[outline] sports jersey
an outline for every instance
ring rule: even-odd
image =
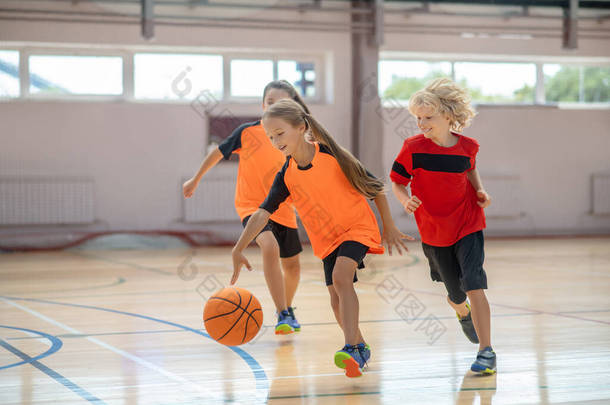
[[[308,234],[315,255],[322,259],[329,255],[344,241],[357,241],[369,247],[369,253],[380,254],[384,252],[376,219],[365,197],[353,187],[341,169],[336,159],[324,145],[315,142],[315,154],[310,164],[302,168],[289,156],[276,176],[268,196],[260,207],[271,213],[275,212],[283,201],[290,197]]]
[[[474,139],[454,133],[459,139],[453,147],[441,147],[421,134],[406,139],[392,167],[390,177],[393,182],[407,186],[410,182],[412,195],[416,196],[423,202],[414,213],[422,241],[426,244],[434,246],[451,246],[465,236],[485,228],[485,218],[483,210],[477,203],[476,192],[467,177],[467,173],[476,167],[476,156],[480,146]]]
[[[219,148],[225,159],[229,159],[233,152],[240,156],[235,195],[235,208],[241,220],[254,213],[265,199],[272,184],[275,175],[281,168],[285,160],[284,155],[274,146],[266,135],[260,121],[244,124],[235,129],[231,135],[220,144]],[[278,223],[291,228],[297,228],[296,216],[291,205],[287,202],[280,206],[270,219]]]

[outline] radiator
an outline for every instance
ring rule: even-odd
[[[77,178],[27,177],[0,177],[0,225],[37,225],[60,224],[86,224],[94,222],[95,201],[94,196],[94,179]]]
[[[610,173],[599,173],[592,176],[593,199],[592,206],[592,211],[593,215],[610,215]]]
[[[486,176],[482,178],[483,185],[492,198],[492,202],[490,206],[485,209],[485,214],[487,218],[503,218],[507,219],[520,217],[522,214],[519,198],[520,177],[517,175],[496,175],[494,176]]]
[[[205,222],[217,222],[240,221],[235,209],[234,202],[236,179],[235,173],[231,175],[217,177],[205,176],[197,189],[191,198],[183,199],[184,207],[184,222],[190,223]]]

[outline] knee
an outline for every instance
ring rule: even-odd
[[[468,298],[472,300],[473,298],[484,297],[485,297],[485,294],[484,289],[478,289],[474,290],[471,290],[466,292]]]
[[[337,290],[343,290],[347,288],[353,288],[353,276],[351,276],[346,272],[339,272],[335,271],[332,276],[333,280],[333,284]]]
[[[448,295],[447,299],[453,303],[457,305],[462,303],[467,299],[467,295],[462,288],[461,284],[458,281],[454,282],[448,282],[446,281],[444,282]]]
[[[448,294],[447,299],[448,303],[451,304],[459,305],[465,302],[466,300],[466,294],[462,293],[464,295],[458,294],[453,293],[449,295]]]
[[[448,296],[447,299],[457,305],[462,304],[465,300],[466,302],[467,295],[468,294],[464,293],[461,289],[457,289],[453,291],[450,291]]]
[[[279,247],[275,241],[276,240],[270,240],[267,238],[262,238],[259,240],[257,240],[257,244],[258,244],[261,250],[263,256],[269,258],[279,258]]]
[[[283,266],[284,272],[289,274],[295,276],[300,274],[300,263],[297,261],[293,263],[284,263]]]

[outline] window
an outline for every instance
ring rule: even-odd
[[[536,83],[536,66],[532,63],[489,63],[455,62],[454,67],[456,82],[468,89],[473,101],[479,103],[533,103]]]
[[[58,55],[31,55],[29,59],[30,85],[29,93],[47,95],[121,95],[123,91],[123,61],[121,56],[80,56]]]
[[[223,90],[223,65],[222,56],[218,55],[184,54],[167,54],[139,53],[134,56],[134,94],[136,99],[176,100],[183,99],[192,100],[203,91],[208,91],[217,98],[221,98]]]
[[[429,81],[439,77],[451,77],[452,68],[450,62],[403,61],[393,60],[382,60],[379,64],[378,85],[381,97],[386,99],[391,98],[399,100],[408,100],[413,93],[423,88]]]
[[[544,85],[546,102],[555,103],[567,102],[580,103],[610,103],[610,67],[545,64],[543,68],[544,78]]]
[[[262,98],[262,92],[266,84],[274,79],[274,66],[272,60],[237,59],[233,59],[230,64],[231,74],[231,96],[240,97],[255,97]]]
[[[197,53],[187,48],[182,51],[150,46],[147,50],[137,49],[94,50],[84,47],[67,49],[36,46],[19,50],[0,49],[0,98],[32,98],[58,99],[67,98],[108,100],[108,98],[125,100],[176,101],[191,103],[205,98],[216,102],[242,100],[248,103],[259,103],[264,87],[271,81],[282,79],[291,83],[300,94],[310,102],[319,98],[324,93],[323,82],[324,72],[319,70],[324,66],[322,55],[257,53],[207,51],[210,53]],[[27,77],[21,77],[22,66],[27,73]],[[20,93],[26,85],[25,94]]]
[[[474,103],[500,103],[521,104],[550,103],[582,103],[610,104],[610,64],[603,60],[598,61],[592,60],[583,63],[591,65],[561,64],[545,63],[542,57],[518,58],[513,57],[511,61],[504,61],[496,57],[493,61],[484,61],[484,56],[480,56],[483,61],[459,60],[440,61],[410,60],[381,60],[378,69],[378,84],[380,96],[387,100],[393,99],[405,101],[416,91],[423,88],[431,80],[441,76],[452,77],[454,81],[468,90]],[[541,69],[544,76],[544,81],[538,81],[537,69]],[[435,58],[443,56],[434,54]]]
[[[316,63],[313,61],[306,61],[291,59],[287,59],[275,60],[271,58],[269,59],[232,59],[230,63],[231,97],[254,98],[261,98],[263,89],[270,81],[277,80],[285,80],[292,84],[299,93],[305,98],[315,98],[317,95],[317,84]]]
[[[20,93],[19,68],[19,51],[4,50],[0,50],[0,98],[5,97],[18,97]]]
[[[293,60],[280,60],[278,63],[278,79],[286,80],[292,84],[303,97],[310,98],[316,97],[315,79],[316,81],[315,64],[312,62],[301,62]]]

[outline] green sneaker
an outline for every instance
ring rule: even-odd
[[[282,310],[278,315],[278,321],[275,328],[275,335],[285,335],[294,333],[294,329],[291,325],[291,318],[289,312],[286,310]]]
[[[365,363],[367,363],[370,358],[371,354],[370,346],[367,344],[363,343],[359,343],[357,346],[359,351],[360,351],[361,356]]]
[[[340,368],[346,370],[345,375],[350,378],[353,378],[362,376],[362,369],[365,365],[365,362],[360,353],[358,346],[345,345],[342,349],[336,352],[334,358],[335,365]]]
[[[293,328],[295,332],[299,332],[301,330],[301,326],[297,320],[294,314],[294,309],[296,309],[292,307],[288,307],[288,311],[290,315],[291,319],[290,323]]]

